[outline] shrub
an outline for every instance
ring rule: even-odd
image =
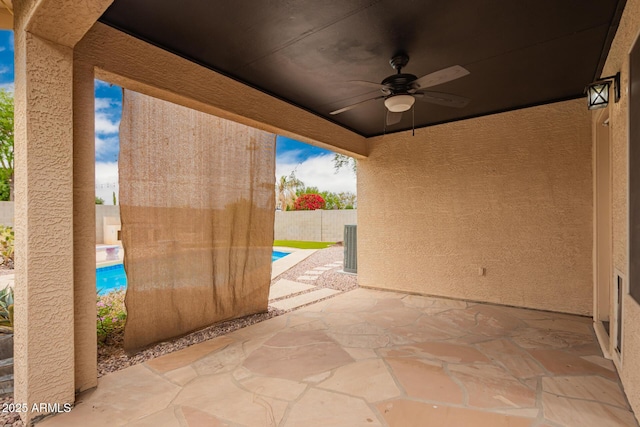
[[[311,210],[324,209],[326,203],[324,199],[318,194],[303,194],[297,198],[294,205],[296,210]]]
[[[0,226],[0,255],[2,263],[9,268],[13,268],[14,260],[14,232],[12,227],[6,226]]]
[[[0,291],[0,331],[13,332],[14,293],[13,287],[8,286],[1,290]]]
[[[104,295],[97,295],[97,333],[99,343],[105,343],[118,334],[123,331],[126,319],[126,309],[124,304],[125,290],[121,290],[113,291]]]

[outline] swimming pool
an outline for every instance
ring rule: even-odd
[[[286,256],[290,254],[288,252],[272,251],[272,262],[273,262]]]
[[[105,294],[118,289],[126,288],[127,284],[126,276],[123,264],[117,264],[111,266],[96,268],[96,286],[100,295]],[[273,251],[272,254],[272,262],[289,255],[287,252]]]

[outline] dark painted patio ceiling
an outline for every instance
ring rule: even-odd
[[[472,99],[466,107],[459,109],[415,102],[415,126],[420,127],[583,96],[583,87],[599,76],[626,0],[358,0],[218,1],[116,0],[102,17],[102,22],[308,110],[366,136],[383,134],[385,109],[381,99],[332,117],[329,112],[349,104],[381,94],[378,90],[348,82],[355,79],[379,82],[394,72],[388,61],[399,50],[407,51],[411,59],[404,72],[420,76],[457,64],[469,69],[471,75],[429,89],[459,95]],[[387,132],[411,129],[411,112],[405,113],[400,123],[387,128]]]

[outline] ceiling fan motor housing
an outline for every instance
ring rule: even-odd
[[[391,94],[412,93],[411,91],[416,91],[411,87],[411,83],[418,79],[414,74],[410,74],[400,73],[402,74],[398,74],[392,75],[384,79],[381,84],[386,87],[381,91],[387,95]]]

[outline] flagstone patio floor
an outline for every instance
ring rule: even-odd
[[[102,377],[96,390],[81,395],[74,410],[38,422],[39,427],[70,426],[153,426],[184,427],[247,426],[326,427],[330,426],[545,427],[574,426],[580,427],[637,426],[611,362],[603,358],[594,336],[590,319],[577,316],[363,289],[357,289],[275,318]]]

